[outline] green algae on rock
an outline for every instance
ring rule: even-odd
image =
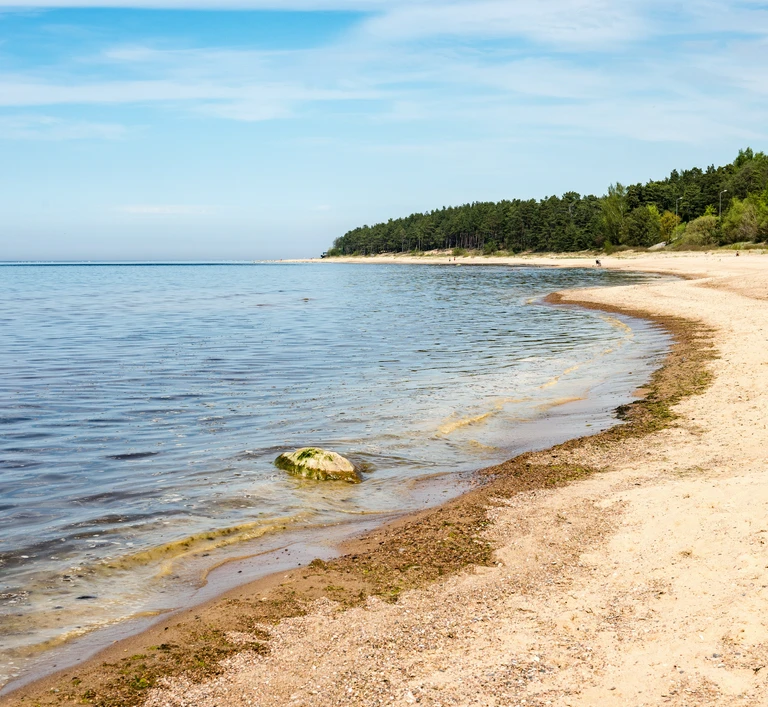
[[[360,483],[361,479],[354,465],[348,460],[337,453],[319,448],[313,447],[306,447],[279,455],[273,464],[279,468],[291,474],[318,481],[333,480],[339,480],[351,483]]]

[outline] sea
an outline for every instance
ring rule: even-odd
[[[521,453],[617,425],[615,408],[632,400],[668,351],[670,337],[655,324],[625,316],[542,302],[547,293],[568,288],[629,285],[665,279],[661,276],[580,268],[314,263],[9,264],[0,266],[0,683],[56,666],[56,651],[105,632],[110,640],[133,621],[147,620],[269,571],[333,555],[339,538],[456,495],[473,482],[471,472]],[[274,468],[280,452],[315,445],[339,452],[363,469],[360,485],[300,480]]]

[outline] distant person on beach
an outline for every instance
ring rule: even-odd
[[[601,267],[601,263],[599,259],[596,259],[596,265],[597,267]]]

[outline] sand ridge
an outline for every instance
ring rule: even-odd
[[[177,678],[152,691],[146,706],[185,705],[372,705],[395,704],[452,705],[763,705],[768,703],[768,622],[764,610],[768,592],[768,478],[766,467],[768,395],[768,304],[768,258],[695,255],[603,259],[603,266],[696,275],[701,279],[579,291],[565,298],[699,320],[714,330],[719,358],[710,364],[715,380],[704,394],[687,398],[674,409],[680,418],[670,427],[646,437],[629,440],[602,465],[604,472],[561,488],[523,493],[489,508],[488,538],[496,544],[495,567],[478,567],[430,587],[405,593],[394,605],[370,597],[365,605],[346,610],[328,599],[317,601],[309,613],[269,627],[270,651],[265,656],[244,652],[228,660],[223,675],[198,686]],[[572,261],[545,264],[574,266]]]

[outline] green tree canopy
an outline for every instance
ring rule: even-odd
[[[461,248],[492,252],[498,249],[509,251],[574,251],[602,248],[605,244],[647,247],[661,241],[678,240],[686,225],[694,225],[691,238],[711,238],[724,243],[768,238],[768,156],[746,147],[728,166],[672,170],[668,178],[629,185],[612,184],[603,196],[583,195],[572,191],[538,200],[511,199],[498,202],[477,202],[419,213],[377,224],[355,228],[335,240],[331,254],[356,254]],[[703,215],[716,221],[697,222]],[[717,216],[722,199],[722,224]]]

